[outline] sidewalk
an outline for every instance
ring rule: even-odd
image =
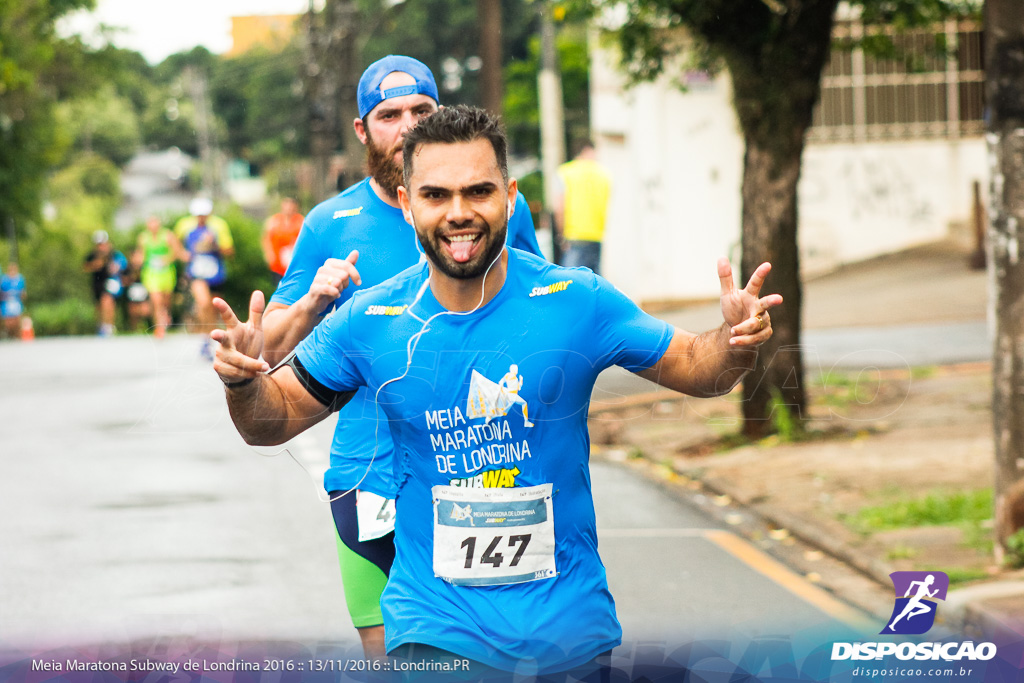
[[[1024,573],[995,567],[991,549],[991,520],[968,525],[950,519],[926,526],[886,528],[885,516],[930,494],[940,502],[992,487],[994,464],[991,418],[991,362],[982,354],[951,365],[882,369],[866,367],[857,372],[822,374],[807,370],[811,439],[794,442],[776,438],[730,448],[729,439],[739,428],[739,394],[703,401],[667,394],[610,404],[596,404],[591,416],[591,433],[597,456],[621,460],[657,473],[668,485],[696,491],[722,508],[727,522],[742,527],[741,513],[755,516],[769,531],[753,539],[763,548],[783,555],[793,536],[819,550],[787,558],[799,572],[884,619],[892,605],[892,587],[887,574],[897,570],[941,570],[949,574],[954,584],[942,615],[947,625],[1024,634]],[[921,346],[938,343],[935,335],[964,323],[984,324],[987,306],[987,274],[967,267],[967,251],[945,242],[853,265],[805,284],[805,328],[839,335],[870,327],[910,331]],[[658,314],[687,330],[711,327],[718,305],[701,306]],[[830,573],[822,569],[825,557],[837,558],[873,581],[873,586],[830,585]],[[881,507],[882,523],[864,523],[863,508]]]

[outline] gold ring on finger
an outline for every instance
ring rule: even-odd
[[[760,314],[756,316],[757,322],[758,320],[759,326],[758,331],[759,331],[763,330],[765,325],[764,320],[762,317],[762,314]]]

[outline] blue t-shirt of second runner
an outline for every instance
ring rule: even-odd
[[[622,635],[597,549],[596,527],[588,464],[590,449],[587,422],[590,395],[599,372],[614,364],[635,371],[653,366],[665,352],[673,334],[671,326],[648,315],[606,281],[586,269],[563,268],[510,248],[506,281],[490,302],[468,314],[448,314],[431,294],[426,263],[415,266],[382,285],[357,294],[297,347],[297,358],[316,381],[338,392],[364,387],[383,406],[394,440],[397,493],[396,558],[382,600],[388,651],[406,643],[424,643],[509,671],[524,659],[536,659],[540,672],[565,670],[585,662],[619,644]],[[423,328],[423,321],[430,321],[407,368],[406,342]],[[397,316],[376,313],[402,309]]]

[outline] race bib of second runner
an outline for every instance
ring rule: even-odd
[[[362,542],[380,538],[393,531],[395,527],[395,501],[368,491],[356,490],[356,505],[358,532],[358,540]]]
[[[533,487],[488,489],[447,486],[432,486],[434,517],[434,537],[433,566],[435,575],[455,585],[468,586],[502,585],[551,578],[557,575],[554,556],[555,546],[551,483]]]
[[[128,300],[135,303],[145,302],[148,296],[148,292],[145,287],[145,286],[137,282],[129,285],[127,293]]]
[[[203,279],[211,279],[217,276],[219,269],[219,262],[216,257],[206,254],[197,254],[193,256],[191,264],[191,274],[194,278]]]

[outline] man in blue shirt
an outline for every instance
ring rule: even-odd
[[[382,600],[389,653],[412,658],[468,658],[481,676],[492,669],[522,673],[527,665],[541,674],[593,668],[597,657],[621,643],[621,631],[600,559],[588,466],[587,408],[598,373],[617,364],[670,388],[701,397],[727,393],[757,361],[756,348],[772,335],[768,309],[782,302],[780,295],[759,296],[770,265],[759,266],[744,289],[735,289],[728,260],[718,261],[724,325],[697,336],[647,315],[603,278],[586,269],[558,267],[504,244],[517,182],[507,176],[505,139],[495,119],[479,109],[452,106],[427,119],[407,134],[404,144],[404,184],[397,193],[407,220],[414,226],[427,259],[386,282],[356,295],[300,344],[290,362],[271,373],[262,359],[262,293],[252,295],[249,323],[241,324],[223,300],[216,303],[228,328],[211,335],[221,344],[213,367],[227,385],[228,408],[242,436],[251,444],[279,444],[326,417],[361,387],[382,407],[394,440],[397,495],[396,558]]]
[[[17,262],[11,261],[8,265],[6,273],[0,279],[0,316],[3,320],[4,330],[9,337],[14,338],[18,336],[21,325],[21,318],[23,311],[23,301],[25,289],[25,281],[19,270]]]
[[[438,91],[430,68],[411,57],[390,55],[370,65],[359,80],[357,94],[360,117],[353,122],[356,133],[366,147],[370,176],[337,196],[319,204],[306,217],[289,265],[266,310],[264,325],[266,336],[264,359],[273,364],[279,363],[329,313],[351,298],[355,292],[380,283],[421,260],[415,233],[398,207],[397,190],[402,181],[402,137],[413,125],[438,110]],[[338,550],[348,610],[368,656],[384,655],[383,618],[378,602],[394,557],[394,500],[396,489],[392,475],[392,443],[387,427],[377,428],[381,415],[362,389],[340,414],[331,450],[331,463],[324,478],[338,535]],[[526,201],[518,194],[508,232],[509,245],[540,254]]]

